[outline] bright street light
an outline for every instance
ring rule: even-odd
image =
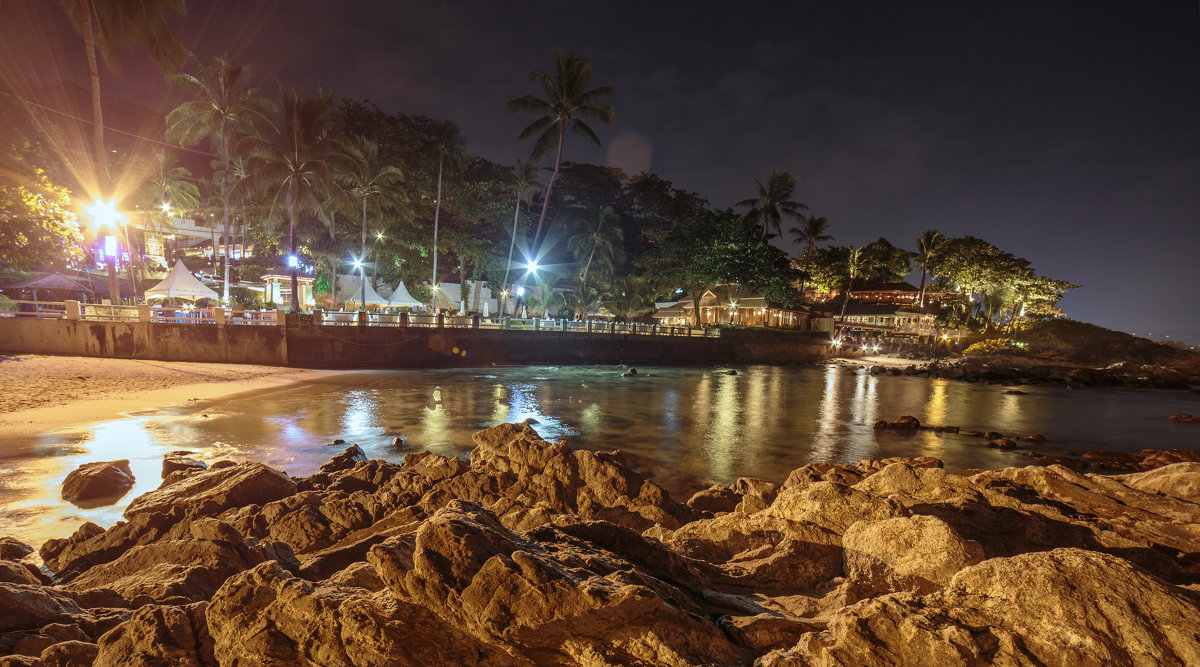
[[[526,268],[531,272],[536,273],[539,267],[536,260],[531,260],[527,263]]]
[[[97,197],[91,205],[86,208],[87,213],[93,217],[95,227],[100,228],[107,227],[114,228],[123,219],[123,215],[117,209],[117,203],[115,199],[107,201],[101,199]]]
[[[525,292],[525,287],[523,286],[519,286],[516,292],[518,296],[524,296]]]
[[[161,209],[163,213],[169,216],[171,212],[171,206],[165,202],[161,204]]]
[[[287,262],[289,268],[299,268],[299,261],[298,257],[294,255],[289,255]]]

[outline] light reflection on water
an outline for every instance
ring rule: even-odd
[[[173,413],[117,419],[70,433],[0,438],[0,534],[24,535],[33,542],[70,533],[84,518],[109,526],[132,498],[159,485],[162,454],[177,449],[193,450],[202,461],[255,459],[297,475],[310,474],[343,447],[329,444],[337,438],[361,445],[370,457],[396,460],[404,454],[390,446],[393,437],[402,436],[410,451],[426,449],[447,455],[464,455],[472,448],[471,433],[495,424],[533,419],[541,436],[594,450],[623,449],[637,467],[680,495],[712,482],[727,484],[742,475],[781,481],[791,470],[812,461],[856,462],[860,459],[928,455],[940,458],[952,469],[1026,464],[1021,453],[984,448],[981,438],[930,432],[874,431],[873,422],[911,414],[928,424],[956,424],[964,430],[993,430],[1018,437],[1038,432],[1050,439],[1046,446],[1072,450],[1194,447],[1194,429],[1165,420],[1168,414],[1197,411],[1200,398],[1185,393],[1149,390],[1023,388],[1029,395],[1005,395],[1003,387],[906,377],[875,376],[834,366],[817,369],[753,366],[728,376],[723,368],[643,368],[638,377],[622,377],[614,367],[526,367],[424,371],[376,371],[335,375],[317,382],[233,398]],[[83,510],[63,502],[58,496],[63,477],[83,462],[129,458],[138,483],[116,506]]]

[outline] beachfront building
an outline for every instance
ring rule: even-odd
[[[890,304],[901,305],[916,304],[919,296],[919,288],[905,281],[891,282],[866,281],[860,284],[855,284],[850,292],[851,301],[861,304]],[[843,293],[842,286],[836,286],[828,291],[818,291],[812,288],[805,289],[805,299],[810,302],[829,302],[838,301]],[[941,294],[926,287],[926,304],[936,303]]]
[[[768,303],[764,297],[748,287],[731,284],[713,284],[701,290],[699,301],[700,313],[699,322],[702,327],[724,324],[792,329],[809,331],[822,329],[823,322],[806,307],[784,308]],[[694,311],[696,303],[692,295],[686,295],[673,304],[664,304],[652,315],[660,324],[674,326],[690,326],[695,322]]]
[[[265,287],[263,299],[268,303],[273,303],[279,306],[285,306],[290,303],[291,291],[290,276],[286,274],[269,274],[262,277]],[[310,308],[314,306],[313,287],[314,280],[312,276],[298,275],[299,297],[299,305],[304,308]]]

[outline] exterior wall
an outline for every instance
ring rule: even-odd
[[[828,334],[778,331],[726,331],[715,339],[503,330],[366,327],[260,326],[126,322],[98,322],[45,319],[0,318],[0,352],[45,354],[176,361],[240,363],[329,369],[455,367],[499,365],[554,364],[709,365],[716,363],[804,363],[822,360],[833,353]]]

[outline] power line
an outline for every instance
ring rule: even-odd
[[[105,130],[137,139],[157,144],[178,150],[181,150],[213,158],[218,157],[217,155],[209,152],[183,147],[177,145],[131,133],[105,125],[102,125]],[[25,104],[65,116],[74,120],[91,125],[95,125],[94,120],[88,120],[60,110],[22,99]]]

